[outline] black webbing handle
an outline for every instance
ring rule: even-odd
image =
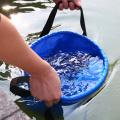
[[[80,23],[83,33],[83,35],[87,36],[85,24],[84,16],[82,7],[80,5],[79,9],[81,10],[81,14]]]
[[[52,27],[53,22],[55,18],[57,11],[59,7],[60,3],[63,3],[61,1],[57,3],[51,12],[45,25],[39,37],[41,37],[47,35],[50,31]],[[84,20],[84,16],[82,7],[80,6],[79,8],[81,12],[80,23],[83,33],[83,35],[87,36],[85,24]]]
[[[10,85],[10,90],[13,94],[23,97],[29,97],[31,95],[30,91],[25,89],[18,86],[18,84],[26,82],[30,82],[29,81],[30,76],[24,76],[22,77],[17,77],[11,80]]]

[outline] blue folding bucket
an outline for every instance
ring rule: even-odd
[[[61,80],[61,89],[63,94],[60,101],[61,104],[66,105],[73,104],[80,101],[85,101],[95,94],[96,91],[101,87],[105,80],[108,70],[108,61],[107,57],[101,47],[99,46],[94,42],[85,36],[86,34],[83,12],[81,7],[80,6],[81,13],[80,24],[83,31],[83,35],[69,31],[61,31],[52,33],[48,35],[46,34],[48,34],[50,30],[59,4],[58,3],[52,11],[44,28],[41,34],[41,38],[32,44],[31,47],[40,57],[47,61],[55,68],[58,73]],[[30,76],[26,73],[25,72],[25,76]],[[53,17],[51,22],[51,16]]]
[[[69,78],[69,75],[65,78],[64,79],[65,75],[64,73],[60,74],[60,76],[62,87],[62,89],[65,93],[65,89],[69,91],[72,91],[72,87],[67,86],[69,85],[76,86],[73,84],[80,84],[76,87],[80,87],[78,88],[74,88],[79,91],[79,94],[76,90],[72,95],[66,95],[61,97],[61,102],[64,103],[73,103],[77,102],[81,99],[92,94],[98,90],[100,88],[104,81],[107,74],[108,68],[108,61],[106,56],[103,50],[95,43],[86,37],[82,35],[68,31],[59,31],[61,32],[56,32],[41,38],[31,45],[31,48],[40,56],[44,59],[49,59],[49,57],[53,57],[56,56],[55,58],[58,59],[57,57],[56,51],[58,54],[64,54],[63,57],[66,55],[69,57],[67,61],[71,62],[66,64],[68,64],[68,65],[73,63],[71,61],[75,62],[75,57],[72,56],[80,55],[78,56],[84,61],[77,61],[82,63],[81,64],[77,70],[78,73],[73,77],[75,77],[73,81],[72,81],[70,77],[70,80],[66,80],[66,82],[70,81],[70,83],[68,85],[67,82],[64,86],[65,81],[63,80]],[[63,66],[65,65],[53,65],[58,72],[58,74],[60,70],[66,69],[68,69]],[[74,74],[75,69],[72,71],[71,69],[71,74]],[[56,61],[57,60],[53,60],[51,63]],[[71,54],[72,58],[70,56]],[[66,56],[65,59],[67,59]],[[67,93],[70,94],[69,92]]]

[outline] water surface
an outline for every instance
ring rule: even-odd
[[[96,42],[105,52],[108,58],[109,62],[109,70],[108,75],[102,88],[100,92],[100,89],[97,94],[88,102],[82,105],[76,105],[67,107],[63,107],[64,111],[60,110],[61,111],[61,116],[59,116],[59,119],[71,120],[75,119],[76,120],[119,120],[120,116],[119,112],[120,110],[120,101],[119,103],[120,95],[120,68],[120,42],[119,37],[120,39],[120,30],[119,32],[120,24],[120,13],[119,15],[120,7],[120,0],[94,0],[88,1],[90,0],[82,0],[88,37],[92,40]],[[0,8],[1,6],[0,12],[6,15],[13,23],[17,28],[20,33],[26,42],[30,45],[37,40],[40,33],[45,23],[54,4],[52,1],[42,0],[43,1],[33,0],[0,0]],[[45,116],[41,114],[37,114],[33,113],[29,108],[29,110],[18,101],[19,97],[12,95],[9,91],[9,81],[14,77],[21,75],[21,73],[19,69],[0,61],[0,87],[19,105],[21,109],[25,112],[33,119],[44,120]],[[79,25],[79,11],[63,10],[65,11],[58,11],[57,15],[52,28],[51,32],[63,30],[67,30],[79,33],[81,33],[81,29]],[[55,111],[51,110],[53,112],[55,113]],[[58,119],[57,117],[53,119]],[[52,119],[52,115],[50,118]]]

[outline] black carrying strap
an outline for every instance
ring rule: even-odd
[[[63,3],[61,2],[62,1],[58,2],[51,12],[45,25],[39,37],[41,37],[47,35],[50,31],[52,27],[53,22],[57,12],[57,10],[59,7],[60,3]],[[80,23],[83,33],[83,35],[87,36],[85,24],[84,20],[84,16],[82,7],[80,6],[79,8],[81,12]]]
[[[10,85],[10,90],[13,94],[23,97],[29,97],[31,95],[30,91],[25,89],[18,86],[18,84],[26,82],[29,83],[30,76],[24,76],[20,77],[17,77],[11,80]]]

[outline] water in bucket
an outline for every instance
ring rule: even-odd
[[[63,95],[67,97],[79,94],[89,90],[95,86],[98,82],[102,74],[101,73],[103,70],[103,60],[102,60],[97,56],[90,55],[89,53],[86,53],[82,51],[75,51],[74,53],[71,51],[67,52],[60,50],[53,50],[50,55],[45,59],[57,72],[60,78],[61,82],[61,88]]]

